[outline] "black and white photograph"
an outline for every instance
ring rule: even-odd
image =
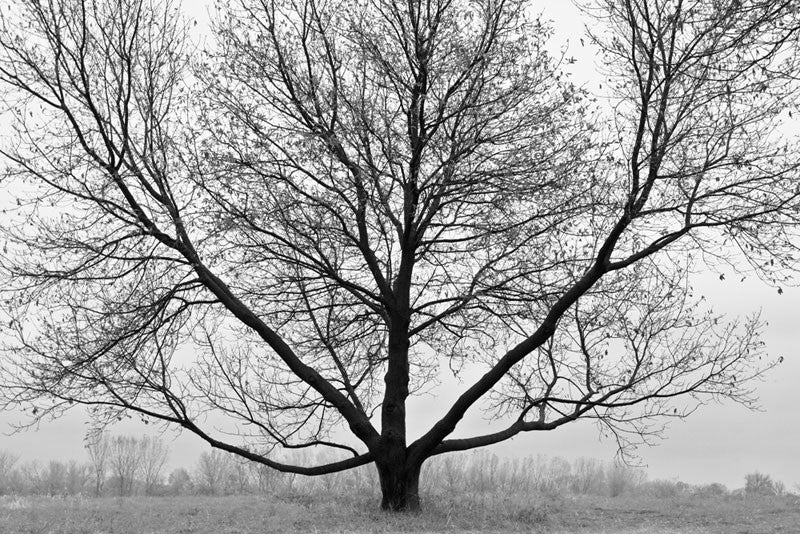
[[[0,0],[0,534],[532,533],[537,534],[800,534],[800,0]]]

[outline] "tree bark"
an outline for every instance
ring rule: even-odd
[[[408,333],[409,328],[408,311],[408,276],[401,276],[397,278],[405,282],[395,284],[395,292],[401,296],[398,303],[400,311],[393,315],[390,326],[388,345],[388,368],[385,377],[386,388],[382,407],[381,434],[380,443],[376,456],[376,461],[382,493],[382,509],[395,511],[418,510],[420,506],[419,493],[419,478],[421,462],[409,462],[406,437],[406,414],[405,403],[409,393],[409,371],[408,354],[410,345]]]
[[[419,482],[421,465],[407,465],[388,462],[376,462],[381,487],[382,497],[381,508],[388,511],[418,511],[420,507]]]

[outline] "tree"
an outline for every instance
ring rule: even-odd
[[[15,455],[6,451],[0,451],[0,495],[5,495],[13,492],[14,488],[14,470],[19,458]]]
[[[101,431],[96,431],[91,433],[87,436],[85,446],[90,459],[89,464],[91,468],[94,485],[94,496],[99,497],[102,493],[103,487],[106,480],[106,474],[109,463],[108,459],[109,455],[109,438]]]
[[[142,452],[139,440],[133,436],[116,436],[110,439],[109,446],[109,465],[117,487],[120,496],[129,496],[133,494],[136,477],[142,462]]]
[[[584,6],[599,26],[592,38],[603,57],[608,95],[599,100],[572,84],[545,47],[550,31],[521,0],[298,1],[246,0],[220,7],[214,27],[215,43],[201,54],[187,44],[188,27],[171,1],[15,0],[0,16],[0,75],[13,131],[1,154],[10,165],[3,187],[19,197],[6,214],[2,266],[6,345],[4,390],[11,403],[31,406],[34,419],[77,405],[89,405],[104,422],[126,413],[177,425],[220,449],[284,472],[320,476],[374,462],[387,510],[419,507],[419,478],[424,461],[435,455],[491,445],[524,432],[551,430],[581,418],[593,419],[623,447],[657,434],[669,417],[683,417],[708,398],[753,402],[752,381],[773,364],[763,362],[757,317],[740,323],[716,316],[688,284],[692,270],[729,264],[740,272],[755,272],[775,287],[794,266],[799,167],[778,126],[797,105],[798,9],[792,1],[597,0]],[[478,376],[418,439],[408,440],[406,404],[410,395],[431,390],[448,367],[457,376]],[[274,449],[330,448],[350,457],[311,467],[276,460]],[[481,407],[494,417],[495,430],[466,438],[454,433],[467,412]],[[225,432],[212,431],[203,415],[210,410],[229,419]]]
[[[66,472],[65,477],[64,490],[67,495],[82,495],[90,479],[91,471],[91,466],[71,459],[66,465]]]
[[[213,450],[210,452],[205,452],[201,454],[198,460],[196,468],[196,477],[197,483],[201,485],[207,493],[213,495],[221,493],[226,493],[228,483],[231,476],[233,467],[231,463],[228,455],[217,450]]]
[[[151,436],[142,436],[140,439],[141,461],[140,466],[145,494],[151,496],[160,482],[162,472],[169,456],[169,448],[163,440],[159,438]]]
[[[170,493],[176,495],[181,495],[191,491],[193,485],[191,477],[185,468],[177,468],[170,472],[168,479],[168,484]]]
[[[781,483],[773,481],[769,475],[756,472],[746,475],[745,480],[746,484],[744,490],[746,495],[765,496],[773,496],[783,494],[783,488]]]

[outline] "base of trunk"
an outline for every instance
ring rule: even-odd
[[[420,472],[420,466],[405,467],[407,466],[386,465],[378,467],[382,496],[381,509],[389,511],[415,512],[420,510],[419,482]]]

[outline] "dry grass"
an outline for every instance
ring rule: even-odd
[[[800,503],[795,497],[747,499],[739,497],[657,499],[628,497],[615,498],[503,495],[430,495],[421,514],[387,514],[377,510],[377,496],[338,496],[287,494],[275,496],[125,498],[84,499],[80,498],[0,497],[0,532],[26,534],[243,534],[327,532],[379,533],[444,532],[512,532],[601,534],[690,534],[700,533],[739,534],[796,533],[800,524]]]

